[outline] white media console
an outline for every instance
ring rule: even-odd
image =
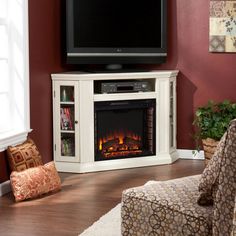
[[[52,74],[53,92],[53,127],[54,149],[54,159],[58,171],[80,173],[117,169],[148,166],[172,163],[178,159],[176,147],[176,78],[179,71],[149,71],[151,72],[111,73],[93,73],[77,72]],[[113,101],[149,100],[150,99],[155,101],[155,136],[153,140],[155,140],[155,149],[154,154],[146,156],[136,157],[130,157],[118,159],[111,159],[100,161],[95,161],[96,143],[94,106],[96,102]],[[101,81],[133,81],[148,81],[150,87],[148,91],[142,92],[124,92],[103,94],[95,92],[95,85]]]

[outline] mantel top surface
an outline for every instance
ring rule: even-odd
[[[59,73],[52,74],[51,76],[53,80],[63,79],[80,80],[99,80],[104,79],[102,80],[129,79],[140,79],[161,78],[167,78],[176,77],[179,71],[177,70],[162,70],[156,71],[158,70],[152,70],[154,71],[142,72],[138,72],[110,73],[92,73],[79,71],[75,71]]]

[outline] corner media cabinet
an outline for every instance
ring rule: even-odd
[[[176,147],[176,78],[179,71],[152,71],[148,72],[114,73],[96,73],[72,72],[52,74],[53,92],[53,127],[54,149],[54,159],[58,171],[80,173],[136,167],[148,166],[171,163],[178,159]]]

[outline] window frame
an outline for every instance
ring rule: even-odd
[[[22,109],[24,110],[24,117],[22,121],[22,125],[23,129],[17,131],[16,128],[10,131],[2,132],[0,135],[0,152],[4,151],[9,145],[13,146],[23,142],[27,139],[28,133],[32,131],[30,128],[30,101],[29,94],[30,96],[29,85],[29,31],[28,0],[22,0],[23,28],[23,35],[22,39],[23,45],[22,49],[23,55],[23,77],[24,79],[23,84],[23,88],[24,100]],[[12,69],[14,64],[10,57],[8,57],[9,63],[9,68],[10,89],[10,95],[14,94],[12,87],[13,86],[12,75]],[[9,51],[13,46],[13,40],[10,38],[9,41]],[[0,23],[3,23],[4,21],[0,19]],[[12,107],[17,105],[12,103]],[[9,31],[8,33],[11,38],[11,34]],[[13,126],[14,119],[13,118],[12,125]],[[8,11],[10,6],[8,6]],[[7,21],[5,18],[5,23]],[[12,4],[7,3],[10,5]]]

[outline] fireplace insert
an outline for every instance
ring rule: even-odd
[[[95,161],[129,158],[155,155],[156,150],[156,121],[156,99],[146,99],[144,100],[112,101],[100,102],[95,102],[94,109],[94,118],[95,127],[94,125],[95,135]]]

